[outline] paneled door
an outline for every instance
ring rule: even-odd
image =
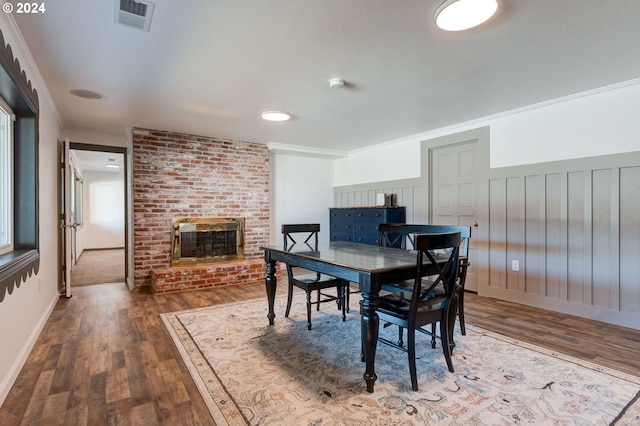
[[[465,288],[472,291],[478,291],[478,284],[474,266],[477,259],[474,238],[478,225],[478,163],[477,159],[478,151],[478,140],[473,140],[466,142],[433,148],[430,155],[431,185],[431,220],[432,224],[467,226],[472,227],[469,249],[470,266],[468,272]]]

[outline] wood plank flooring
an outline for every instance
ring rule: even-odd
[[[265,298],[264,283],[221,287],[215,289],[160,295],[153,295],[144,290],[128,291],[123,284],[102,284],[76,288],[71,299],[61,298],[47,323],[17,380],[0,410],[1,424],[6,425],[208,425],[214,424],[196,387],[179,357],[159,316],[162,313],[256,298]],[[467,323],[482,327],[628,373],[640,375],[640,331],[623,328],[506,302],[480,297],[469,292],[465,298]],[[357,300],[352,300],[351,318],[357,316]]]

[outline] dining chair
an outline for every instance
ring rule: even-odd
[[[459,255],[461,236],[459,232],[436,234],[419,234],[415,236],[415,247],[417,252],[415,277],[410,293],[402,292],[389,293],[380,297],[377,312],[380,322],[384,322],[386,326],[393,324],[399,327],[401,337],[403,329],[407,329],[407,347],[405,348],[401,339],[396,343],[378,335],[379,342],[398,348],[407,353],[410,371],[412,390],[418,391],[416,364],[415,331],[431,336],[431,345],[435,349],[436,339],[440,339],[443,352],[449,371],[454,372],[452,357],[453,343],[453,331],[460,291],[460,287],[457,281],[459,268]],[[430,286],[425,288],[423,278],[428,274],[435,277]],[[441,284],[444,289],[444,294],[435,294],[434,289]],[[436,323],[440,323],[440,334],[434,333],[433,327]],[[436,273],[425,267],[428,263],[432,265]],[[422,327],[432,325],[431,331]]]
[[[291,309],[294,286],[304,290],[306,294],[307,322],[308,331],[312,329],[311,314],[311,306],[315,304],[318,311],[321,303],[335,301],[342,312],[342,320],[346,321],[346,313],[345,288],[349,285],[346,281],[320,273],[307,271],[296,268],[295,273],[293,268],[287,263],[288,287],[288,293],[285,317],[288,317]],[[305,250],[318,251],[318,234],[320,230],[320,224],[287,224],[281,226],[284,240],[284,249],[290,251],[297,245],[296,251]],[[337,291],[336,295],[329,294],[323,291],[334,287]],[[312,301],[311,295],[313,291],[317,292],[316,300]]]
[[[405,224],[401,223],[387,223],[378,225],[379,237],[379,245],[384,246],[415,250],[415,239],[416,235],[421,234],[455,232],[461,232],[461,242],[459,254],[459,260],[458,283],[461,289],[458,306],[458,316],[462,335],[466,335],[465,319],[464,314],[464,295],[467,272],[470,265],[469,258],[469,247],[471,235],[471,227],[465,226],[442,225]],[[413,282],[402,282],[400,283],[388,283],[381,286],[384,290],[392,292],[403,291],[409,291]],[[437,293],[443,293],[444,291],[441,286],[433,290]],[[425,285],[430,285],[428,279]]]

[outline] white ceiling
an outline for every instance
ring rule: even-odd
[[[89,171],[94,171],[112,174],[120,174],[124,167],[124,154],[120,153],[104,152],[88,150],[82,150],[72,149],[71,154],[72,160],[77,168],[83,173]],[[106,167],[106,164],[111,164],[118,165],[119,168]]]
[[[114,0],[66,0],[46,3],[46,13],[13,15],[46,82],[66,130],[103,133],[122,137],[128,127],[141,127],[245,141],[286,144],[345,152],[640,77],[640,0],[501,0],[498,14],[483,26],[463,33],[446,33],[434,27],[433,13],[442,0],[195,0],[183,1],[157,0],[149,33],[114,24]],[[288,110],[295,118],[288,123],[268,123],[259,118],[261,110]],[[89,89],[105,95],[103,100],[85,100],[69,94],[71,89]],[[348,83],[344,89],[329,89],[329,78],[341,77]]]

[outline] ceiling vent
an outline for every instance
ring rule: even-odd
[[[115,22],[129,27],[145,31],[149,31],[152,16],[155,4],[149,1],[143,0],[138,1],[132,0],[115,0],[114,18]]]

